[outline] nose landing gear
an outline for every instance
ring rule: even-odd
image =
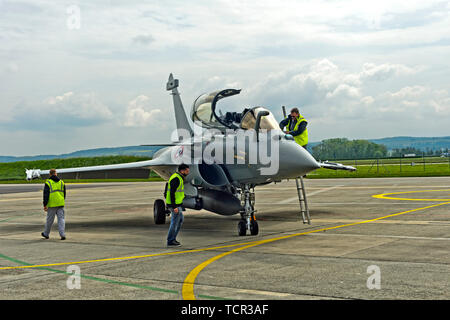
[[[259,231],[259,227],[254,214],[257,210],[254,210],[255,199],[255,195],[254,190],[250,192],[250,185],[245,184],[243,188],[242,198],[244,210],[241,213],[241,220],[238,224],[238,236],[245,236],[248,229],[251,235],[257,235]]]

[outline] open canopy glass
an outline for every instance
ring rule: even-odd
[[[201,122],[202,126],[208,128],[214,128],[223,129],[230,128],[230,124],[225,121],[227,119],[220,117],[216,114],[216,105],[219,100],[223,98],[239,94],[241,90],[233,89],[227,89],[225,90],[217,91],[207,94],[203,94],[196,99],[194,103],[192,108],[191,117],[194,122]]]
[[[217,91],[207,94],[203,94],[196,99],[193,105],[191,113],[191,119],[195,122],[200,122],[202,127],[209,128],[215,128],[223,131],[229,128],[232,129],[254,129],[258,113],[262,111],[269,111],[269,114],[261,118],[260,128],[269,130],[279,128],[278,124],[271,112],[263,107],[245,108],[242,113],[236,112],[226,112],[225,115],[216,113],[216,105],[219,100],[223,98],[232,96],[240,93],[241,90],[233,89],[224,89],[226,90]]]
[[[269,114],[261,117],[260,125],[260,129],[272,130],[273,129],[278,129],[280,128],[278,123],[271,112],[265,108],[261,107],[254,107],[246,112],[243,117],[241,121],[241,125],[240,125],[242,129],[254,129],[256,123],[257,117],[260,112],[265,111],[269,112]]]

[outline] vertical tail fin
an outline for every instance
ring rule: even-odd
[[[176,120],[177,130],[183,129],[189,132],[191,137],[193,135],[193,131],[189,123],[178,91],[179,80],[174,78],[171,72],[166,87],[168,91],[172,90],[171,95],[173,96],[173,100],[175,116]],[[180,133],[178,130],[178,135],[180,140]]]

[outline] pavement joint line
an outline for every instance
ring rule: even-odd
[[[21,200],[38,200],[42,198],[43,197],[29,197],[25,198],[12,198],[4,199],[0,199],[0,202],[14,201]]]
[[[344,297],[339,296],[325,295],[309,293],[295,293],[283,292],[269,291],[254,289],[235,288],[222,285],[200,284],[198,284],[199,286],[215,288],[226,289],[232,289],[236,290],[241,293],[252,293],[258,295],[268,295],[275,296],[279,294],[280,297],[280,295],[289,296],[309,296],[326,298],[354,300],[360,300],[360,298]],[[200,298],[203,295],[199,295]],[[230,300],[234,300],[236,299],[232,299]]]
[[[32,213],[31,213],[23,215],[11,217],[6,219],[0,220],[0,223],[5,222],[10,220],[19,219],[17,218],[27,217],[33,215],[41,214],[41,212],[34,212]]]
[[[252,244],[247,245],[222,253],[207,260],[196,266],[185,278],[182,289],[182,295],[184,300],[196,300],[194,292],[194,283],[199,273],[210,264],[224,257],[236,252],[259,245],[281,240],[323,231],[326,231],[351,226],[367,223],[405,214],[440,206],[450,204],[450,199],[447,199],[448,202],[441,203],[424,207],[412,209],[392,214],[385,216],[367,220],[325,228],[312,230],[308,231],[264,240],[256,241]],[[391,199],[387,197],[382,196],[403,193],[413,193],[411,192],[399,192],[395,193],[373,195],[374,198]],[[427,192],[448,191],[450,190],[426,190],[422,191],[415,191],[418,192]],[[435,199],[434,201],[442,202],[444,199]],[[403,200],[409,200],[406,198],[400,198]],[[415,201],[415,199],[411,199],[411,201]]]

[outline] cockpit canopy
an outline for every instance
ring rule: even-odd
[[[216,105],[219,100],[223,98],[232,96],[240,93],[241,90],[235,89],[224,89],[226,90],[217,91],[207,94],[203,94],[197,98],[194,102],[191,113],[191,119],[195,122],[200,122],[202,127],[207,128],[214,128],[223,131],[227,129],[238,129],[240,128],[246,130],[255,128],[256,120],[260,111],[268,111],[269,115],[262,116],[260,124],[260,129],[272,130],[273,129],[279,129],[278,123],[270,111],[263,107],[245,108],[242,113],[236,112],[226,112],[224,116],[221,112],[220,116],[216,114]]]
[[[247,110],[243,116],[241,122],[240,127],[245,130],[250,129],[254,129],[257,119],[258,113],[266,111],[270,113],[266,116],[262,116],[260,123],[260,129],[272,130],[273,129],[280,129],[279,125],[271,112],[267,109],[263,107],[258,106],[251,109]]]

